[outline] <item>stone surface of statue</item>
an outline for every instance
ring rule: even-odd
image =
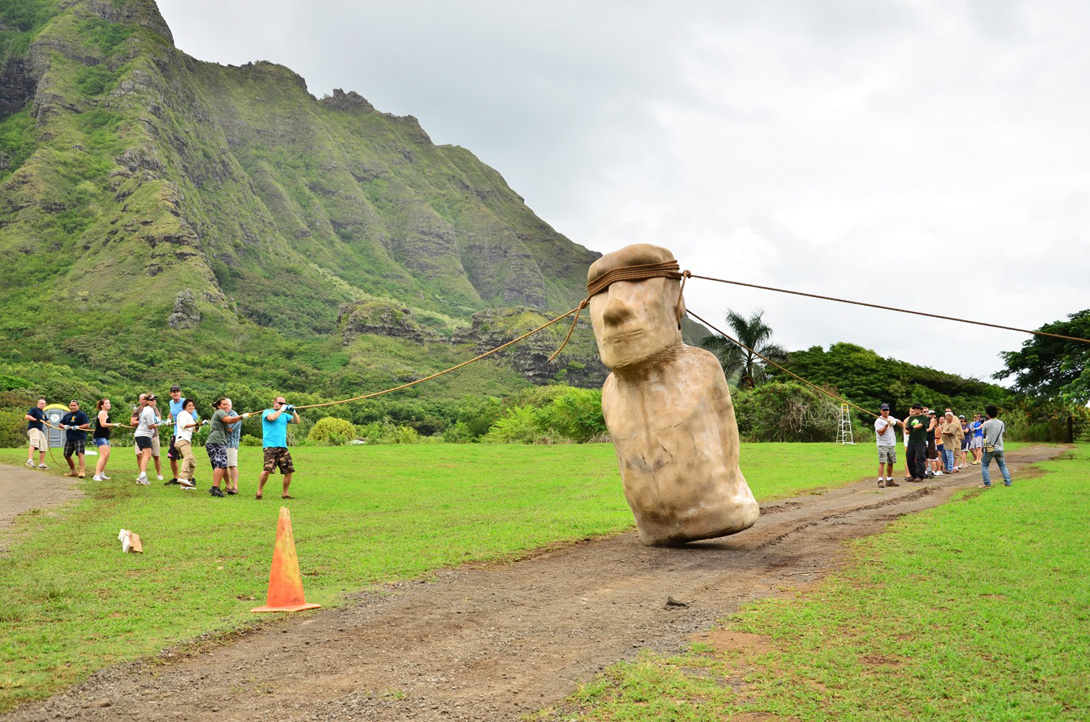
[[[635,267],[675,261],[670,250],[647,244],[636,244],[601,257],[588,270],[589,309],[601,359],[612,371],[603,388],[603,412],[618,458],[626,497],[635,517],[642,543],[655,546],[668,546],[737,533],[755,524],[760,510],[739,467],[739,436],[731,397],[721,366],[713,353],[683,344],[679,325],[681,290],[679,275],[615,280],[598,293],[594,287],[612,276],[638,276],[646,271]]]

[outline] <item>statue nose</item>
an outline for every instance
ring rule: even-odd
[[[605,292],[607,296],[606,306],[603,315],[603,320],[610,325],[619,325],[623,323],[633,315],[633,308],[626,287],[631,284],[625,282],[618,282],[611,285]]]

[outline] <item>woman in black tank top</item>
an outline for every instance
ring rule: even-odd
[[[92,439],[97,449],[99,455],[93,480],[97,481],[110,480],[105,474],[105,468],[110,455],[110,434],[112,428],[122,424],[109,422],[109,412],[111,408],[111,403],[109,399],[100,399],[96,405],[96,411],[92,434]]]

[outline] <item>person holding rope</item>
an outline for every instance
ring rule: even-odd
[[[25,465],[31,468],[35,468],[35,464],[33,459],[35,450],[38,451],[39,458],[37,468],[43,470],[49,468],[44,464],[44,459],[48,446],[48,442],[44,427],[46,422],[44,411],[47,402],[43,397],[36,401],[36,406],[29,409],[25,416],[27,423],[27,430],[29,441],[28,459]]]
[[[238,494],[239,469],[238,466],[238,454],[241,443],[242,427],[242,420],[228,425],[227,450],[227,470],[226,474],[228,493]],[[233,407],[233,401],[227,398],[227,402]]]
[[[151,393],[142,395],[143,408],[139,411],[137,429],[134,435],[136,445],[139,450],[139,474],[135,483],[147,486],[150,485],[146,472],[149,460],[154,458],[157,471],[159,470],[159,458],[155,452],[158,437],[157,430],[162,421],[157,412],[157,397]]]
[[[890,415],[890,406],[883,402],[880,406],[880,417],[874,422],[879,463],[878,488],[900,486],[893,479],[893,471],[896,460],[896,426],[902,422]]]
[[[85,478],[85,444],[87,431],[90,425],[90,419],[80,408],[79,401],[73,400],[69,404],[70,411],[61,418],[60,427],[66,431],[66,438],[63,454],[70,470],[63,475],[71,477]],[[78,470],[72,458],[74,454],[78,457]]]
[[[172,439],[172,447],[177,455],[181,457],[182,463],[175,480],[184,490],[191,490],[195,488],[195,483],[193,479],[196,466],[195,458],[192,449],[192,436],[194,432],[200,425],[195,413],[195,403],[190,399],[185,399],[174,418],[175,426],[175,435]],[[171,463],[178,464],[173,459]]]
[[[263,450],[264,464],[259,479],[259,486],[254,499],[263,499],[263,488],[273,470],[278,468],[283,476],[282,489],[282,499],[289,499],[293,498],[289,493],[294,468],[291,456],[287,448],[287,423],[299,424],[300,419],[293,406],[287,404],[281,395],[274,400],[273,408],[262,411]]]
[[[231,415],[232,400],[222,397],[213,404],[215,411],[210,421],[211,431],[205,445],[213,471],[213,483],[209,491],[210,495],[221,498],[225,496],[224,491],[220,489],[220,483],[227,477],[228,457],[227,451],[229,432],[228,425],[241,421],[243,417],[239,415]],[[229,477],[226,486],[227,494],[234,495],[238,493],[231,485]]]
[[[122,426],[122,424],[109,422],[109,412],[112,407],[110,399],[100,399],[96,404],[96,413],[92,436],[92,440],[99,454],[93,481],[103,481],[111,479],[104,472],[111,453],[110,436],[112,428]]]
[[[910,418],[905,423],[908,433],[908,444],[906,450],[910,476],[904,480],[908,482],[922,482],[926,478],[927,464],[927,431],[929,423],[920,403],[914,403],[911,408]]]

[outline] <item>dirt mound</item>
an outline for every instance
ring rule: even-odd
[[[879,490],[872,479],[819,495],[808,495],[764,505],[757,526],[735,536],[676,549],[644,548],[633,532],[548,550],[507,565],[460,567],[421,581],[394,584],[358,596],[342,608],[282,619],[229,643],[103,670],[81,686],[46,701],[23,707],[1,719],[8,721],[68,719],[85,720],[509,720],[561,700],[608,665],[648,648],[668,653],[680,650],[694,633],[708,631],[718,619],[757,599],[782,594],[818,580],[836,565],[845,541],[879,532],[893,519],[944,503],[956,490],[976,487],[981,477],[977,467],[930,482]],[[1007,456],[1013,470],[1060,453],[1056,447],[1033,447]]]

